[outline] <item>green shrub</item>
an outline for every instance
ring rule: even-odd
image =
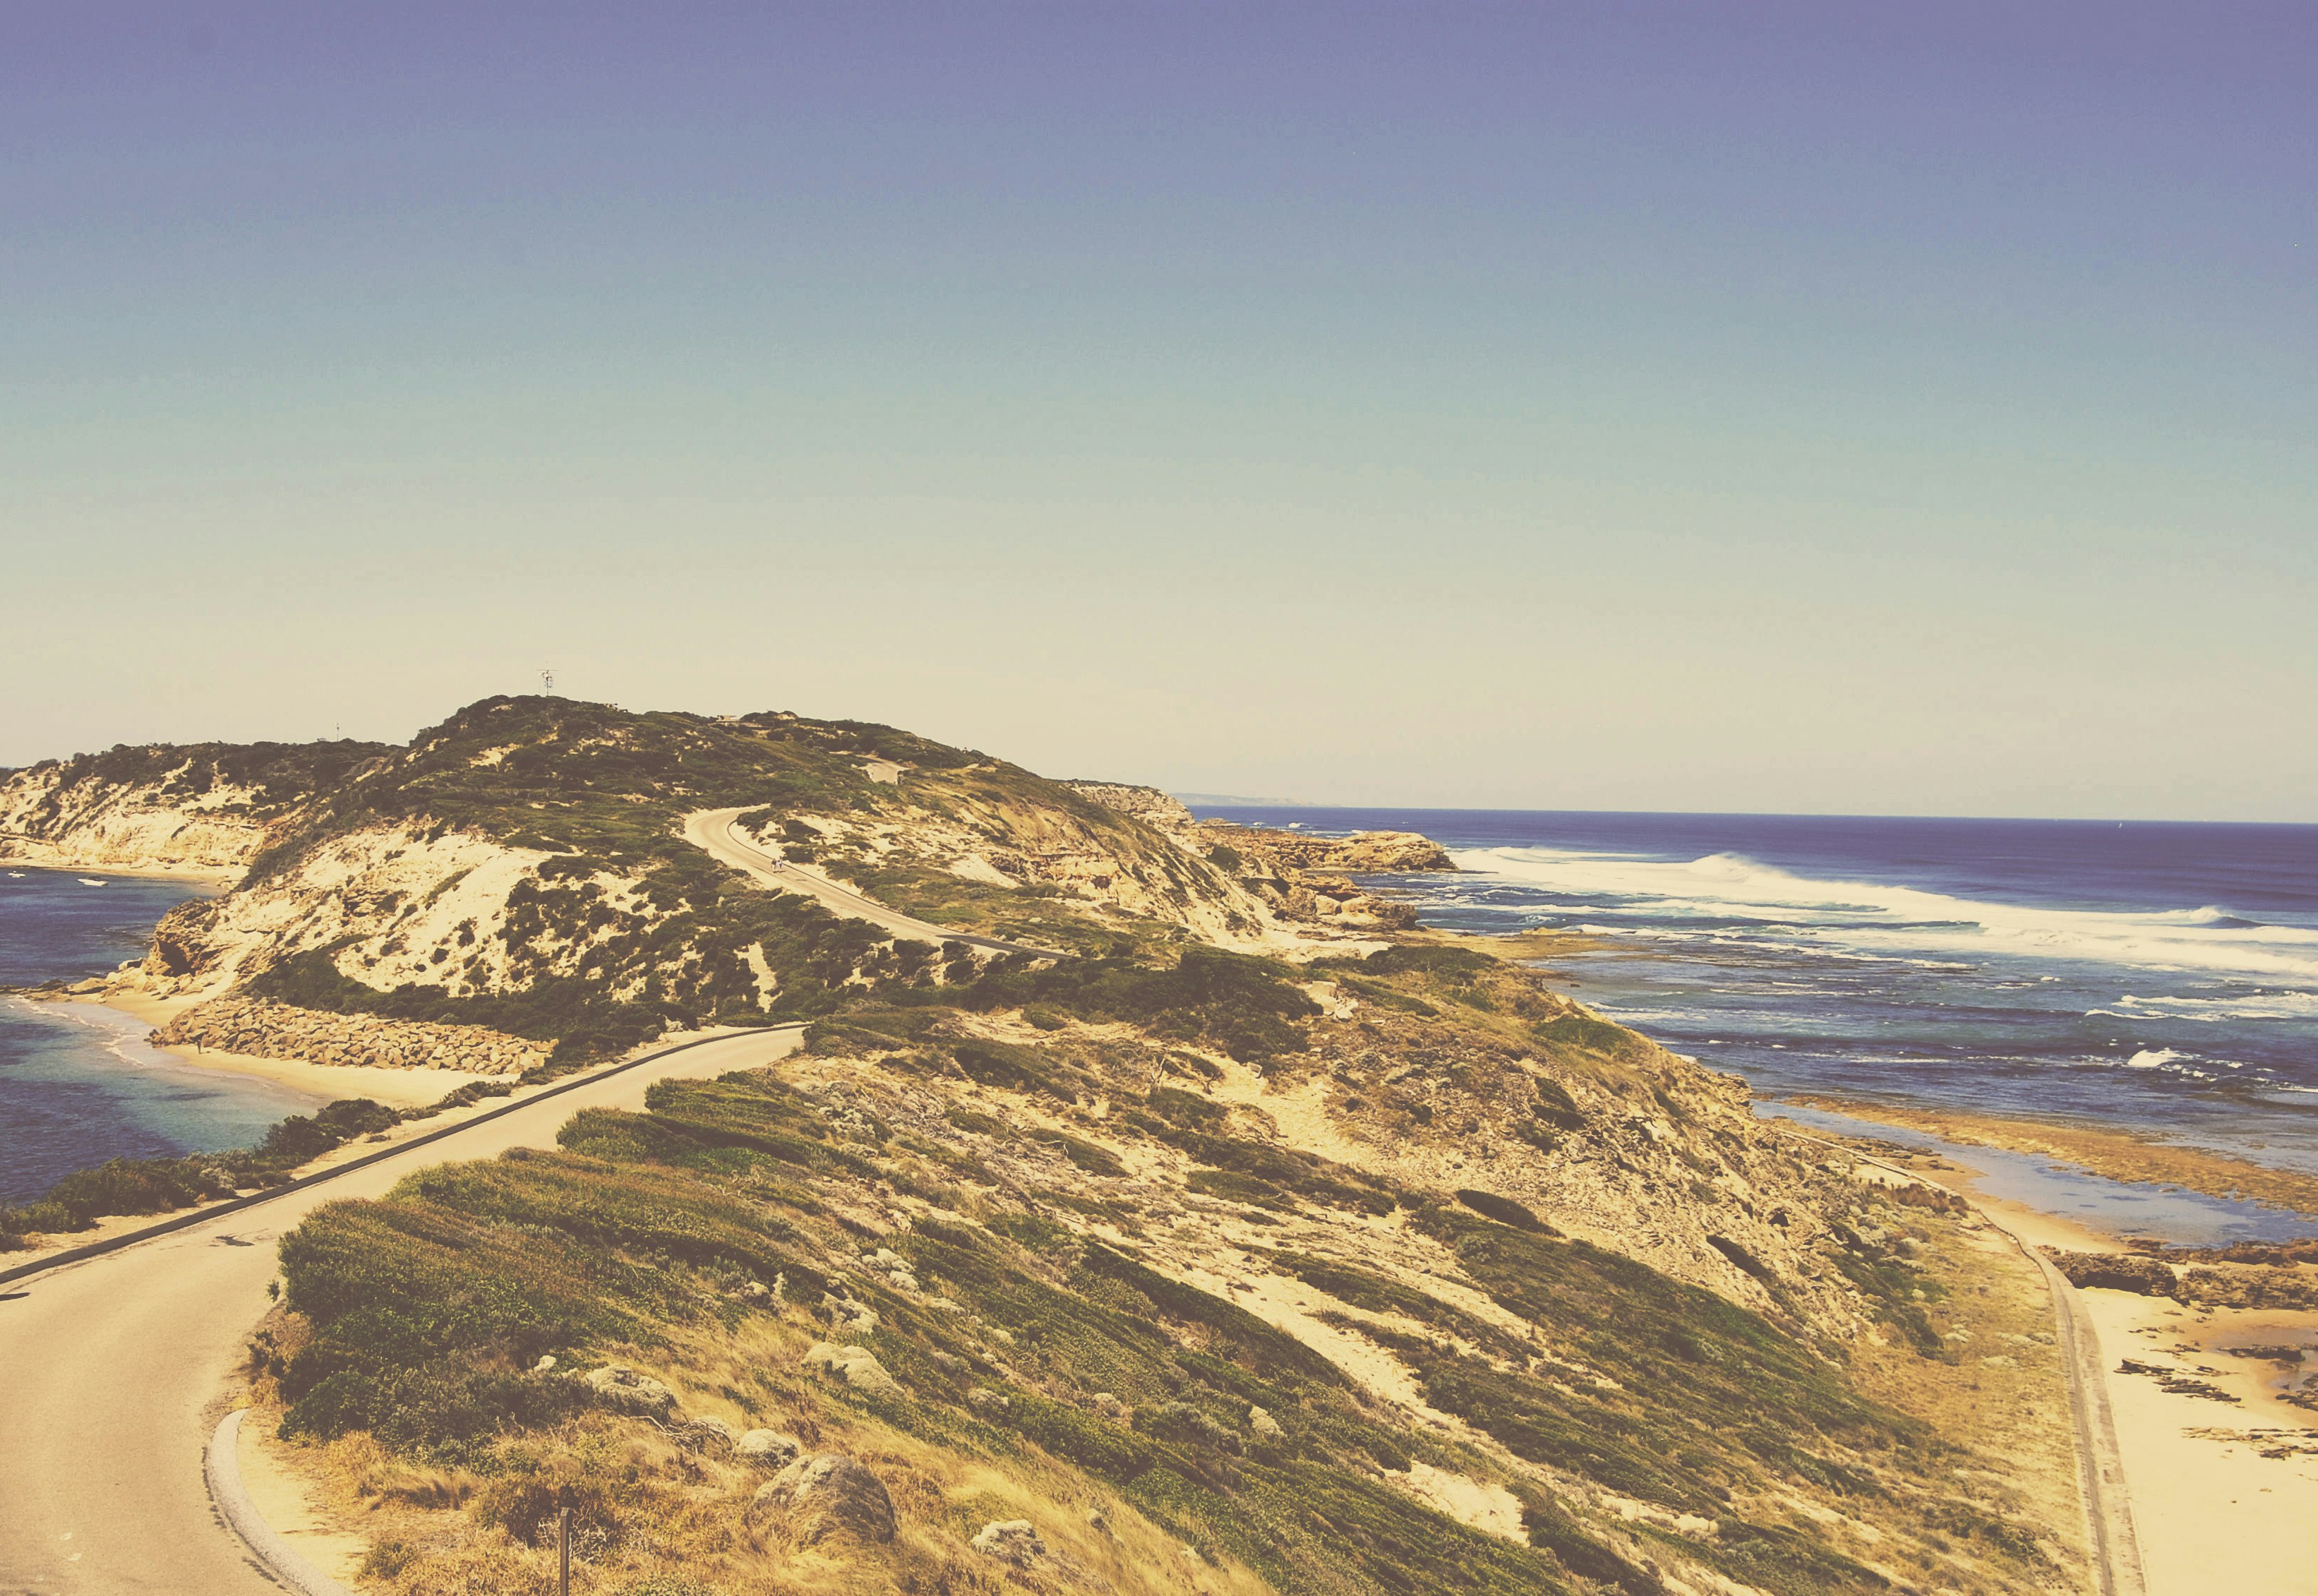
[[[408,1542],[394,1538],[386,1538],[374,1543],[368,1548],[360,1567],[360,1574],[366,1578],[394,1579],[403,1574],[419,1556],[418,1549]]]
[[[371,1099],[341,1099],[327,1105],[313,1116],[292,1116],[271,1128],[255,1152],[261,1161],[289,1165],[302,1163],[357,1137],[382,1131],[400,1123],[403,1115]]]
[[[1572,1049],[1615,1057],[1634,1049],[1640,1042],[1634,1034],[1616,1025],[1583,1013],[1572,1012],[1532,1027],[1536,1039],[1550,1047]]]
[[[94,1169],[68,1174],[51,1187],[43,1203],[64,1214],[71,1229],[84,1228],[98,1216],[160,1214],[230,1193],[231,1188],[207,1159],[193,1157],[135,1161],[119,1157]]]

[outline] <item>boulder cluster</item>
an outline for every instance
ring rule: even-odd
[[[544,1062],[550,1046],[480,1027],[395,1020],[365,1015],[340,1015],[254,999],[226,998],[206,1002],[178,1016],[150,1036],[156,1045],[197,1046],[256,1056],[296,1059],[325,1065],[442,1069],[491,1075],[518,1074]]]

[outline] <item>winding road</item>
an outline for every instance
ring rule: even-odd
[[[203,1450],[251,1330],[267,1309],[279,1237],[321,1203],[379,1196],[411,1171],[443,1162],[491,1157],[516,1147],[549,1147],[570,1116],[585,1107],[641,1108],[647,1088],[660,1079],[710,1076],[767,1064],[795,1050],[802,1028],[783,1027],[681,1045],[541,1089],[478,1117],[266,1196],[92,1258],[67,1255],[0,1272],[0,1596],[256,1596],[279,1591],[217,1518],[203,1479]]]

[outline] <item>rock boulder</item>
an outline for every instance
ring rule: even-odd
[[[753,1524],[778,1523],[796,1545],[809,1547],[836,1533],[882,1545],[894,1539],[894,1516],[888,1492],[876,1475],[853,1457],[840,1454],[822,1454],[794,1460],[758,1490],[751,1502],[749,1517]]]

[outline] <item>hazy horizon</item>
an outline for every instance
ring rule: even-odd
[[[0,353],[2,766],[141,740],[401,739],[481,695],[535,690],[544,665],[571,696],[727,713],[774,707],[893,723],[1047,772],[1354,806],[2318,821],[2318,112],[2307,81],[2318,14],[2289,5],[1962,7],[1919,14],[1840,7],[776,7],[646,16],[610,6],[405,6],[388,13],[96,4],[19,8],[0,71]]]

